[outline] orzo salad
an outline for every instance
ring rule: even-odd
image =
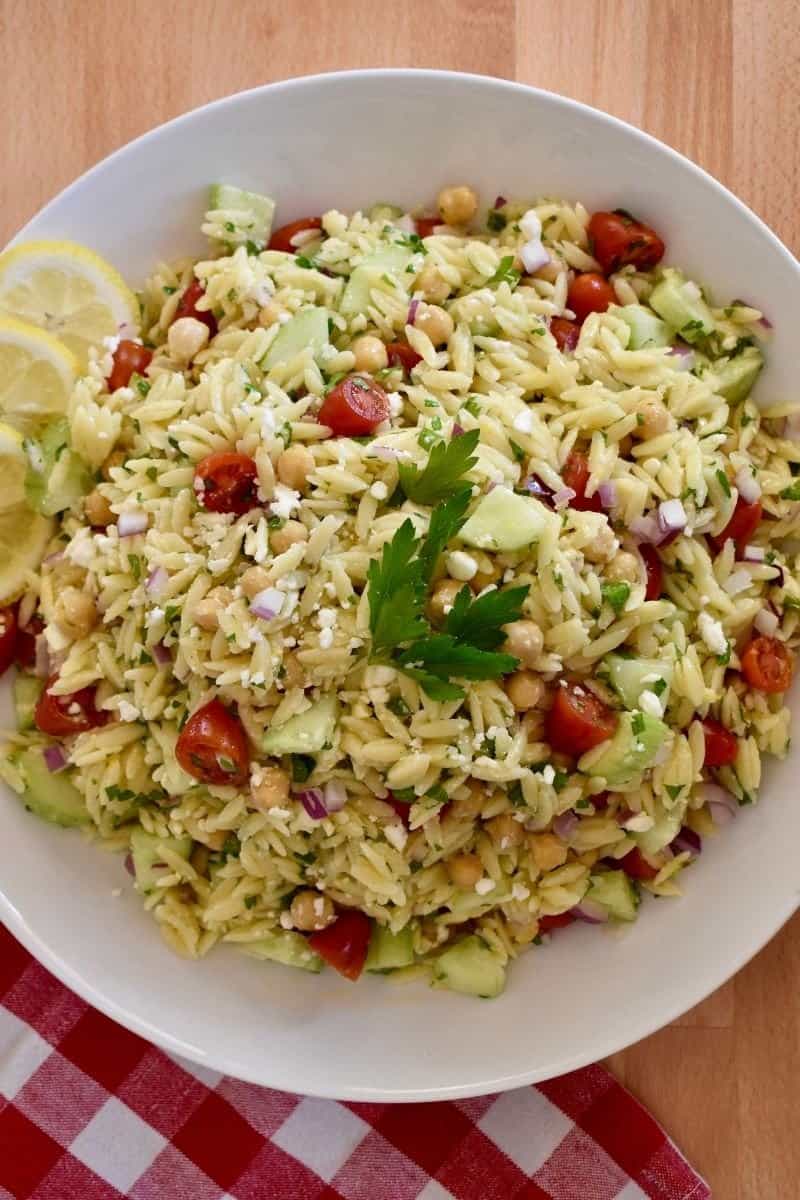
[[[159,266],[138,295],[94,252],[67,242],[24,243],[0,256],[0,455],[0,670],[11,667],[18,730],[9,734],[0,770],[25,807],[51,823],[78,827],[122,856],[144,905],[172,950],[194,959],[224,942],[251,956],[317,972],[327,963],[349,979],[374,971],[488,998],[502,992],[509,961],[574,921],[632,923],[644,895],[676,896],[706,839],[757,798],[763,754],[786,754],[800,593],[794,548],[800,524],[800,421],[786,396],[759,408],[750,397],[768,337],[768,321],[745,299],[718,307],[699,284],[665,261],[665,237],[625,210],[594,212],[563,200],[495,201],[487,213],[469,185],[445,187],[429,217],[386,203],[350,215],[334,210],[273,229],[274,202],[228,184],[213,187],[202,229],[211,242],[207,258]]]

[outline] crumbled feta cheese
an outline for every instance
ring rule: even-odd
[[[120,719],[125,722],[132,722],[138,720],[140,716],[139,709],[135,706],[122,698],[119,703],[118,710]]]
[[[542,229],[541,222],[535,210],[529,208],[518,221],[520,231],[523,237],[527,241],[541,238]]]
[[[555,770],[551,764],[546,764],[541,773],[541,779],[545,784],[552,785],[555,779]]]
[[[711,617],[707,612],[701,612],[698,617],[698,628],[701,638],[712,653],[723,656],[727,651],[728,643],[720,622]]]
[[[74,536],[64,550],[64,556],[72,562],[81,567],[87,567],[91,564],[96,552],[95,544],[91,532],[88,528],[81,528]]]
[[[102,339],[103,346],[113,355],[119,346],[120,340],[119,336],[107,336]]]
[[[331,628],[324,628],[320,631],[319,640],[319,645],[321,649],[329,649],[333,645],[334,633]]]
[[[530,897],[531,893],[529,889],[524,885],[518,882],[514,882],[512,889],[512,899],[519,901],[525,901]]]
[[[329,608],[321,608],[318,613],[317,617],[320,628],[331,628],[335,626],[337,622],[337,613],[335,609]]]
[[[477,894],[482,896],[487,894],[495,889],[496,885],[495,881],[487,877],[483,877],[474,885],[474,889]]]
[[[369,489],[371,496],[380,501],[385,501],[388,497],[388,487],[383,481],[375,481]]]
[[[404,400],[401,394],[397,392],[390,392],[387,397],[389,402],[390,413],[392,417],[396,417],[402,414],[404,404]]]
[[[641,694],[639,700],[639,705],[642,711],[650,716],[660,719],[663,714],[663,710],[661,702],[658,696],[653,692],[649,690],[644,690]]]
[[[384,833],[386,838],[395,849],[401,852],[404,848],[408,839],[408,835],[404,827],[400,824],[388,824],[384,829]]]
[[[148,628],[155,624],[163,618],[165,614],[164,610],[158,606],[155,606],[147,612],[145,616],[145,624]]]
[[[446,563],[449,574],[454,580],[465,582],[473,579],[478,570],[478,563],[473,556],[463,551],[458,550],[452,552],[447,555]]]
[[[524,409],[516,415],[513,421],[513,428],[517,431],[523,433],[532,433],[534,425],[533,416],[529,409]]]
[[[268,437],[274,433],[276,428],[276,423],[274,415],[271,409],[264,407],[261,412],[261,433],[262,437]]]
[[[299,507],[301,498],[299,492],[281,483],[275,483],[274,496],[271,503],[271,510],[274,515],[287,521]]]

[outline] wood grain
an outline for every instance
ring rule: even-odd
[[[150,127],[217,96],[280,78],[348,67],[413,65],[457,69],[520,79],[592,103],[653,133],[706,167],[752,206],[796,253],[800,248],[800,153],[800,8],[794,0],[705,0],[581,0],[570,6],[535,0],[408,0],[385,11],[371,0],[307,0],[302,5],[270,0],[202,0],[154,7],[150,0],[0,0],[0,244],[60,188],[101,157]],[[612,1065],[624,1082],[641,1097],[712,1184],[716,1200],[788,1200],[800,1194],[800,1141],[793,1132],[800,1093],[800,917],[728,985],[671,1027],[612,1059]]]

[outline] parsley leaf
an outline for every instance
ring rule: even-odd
[[[506,281],[512,289],[516,286],[521,277],[520,272],[513,267],[514,255],[502,256],[499,266],[493,276],[487,280],[487,286],[498,285]]]
[[[487,228],[493,232],[500,232],[507,226],[507,216],[497,209],[490,209],[487,215]]]
[[[800,481],[797,481],[780,492],[780,498],[792,501],[800,501]]]
[[[717,469],[715,473],[717,481],[726,497],[731,498],[731,489],[729,481],[725,472],[721,469]]]
[[[455,535],[465,522],[467,507],[471,498],[471,490],[467,485],[453,494],[433,510],[426,539],[418,553],[424,579],[428,580],[434,571],[438,557],[446,545]]]
[[[601,589],[603,600],[610,605],[616,615],[622,611],[630,595],[630,586],[627,582],[619,581],[603,582]]]
[[[395,665],[411,678],[415,680],[431,699],[440,702],[463,699],[465,695],[464,690],[458,686],[449,682],[430,672],[397,663]]]
[[[506,640],[502,626],[520,619],[523,603],[530,588],[526,585],[504,590],[493,590],[473,599],[469,587],[465,586],[457,595],[453,607],[447,616],[445,631],[460,643],[466,643],[485,651],[494,650]]]
[[[407,498],[417,503],[432,506],[452,496],[454,492],[463,490],[467,485],[463,477],[478,461],[473,454],[479,439],[479,430],[473,430],[452,439],[448,442],[437,442],[431,449],[428,462],[422,470],[416,466],[401,462],[398,466],[400,484]]]
[[[644,729],[645,723],[643,713],[636,711],[632,715],[631,726],[632,733],[637,737]]]
[[[434,634],[402,651],[397,660],[403,668],[420,669],[439,677],[452,675],[473,680],[494,678],[512,672],[518,664],[518,660],[512,655],[488,652],[471,645],[457,642],[450,634]]]
[[[370,618],[373,654],[378,655],[392,650],[399,644],[425,636],[427,627],[422,615],[424,600],[424,585],[420,561],[411,561],[419,546],[412,521],[406,520],[390,542],[383,547],[381,558],[370,562],[368,573]]]

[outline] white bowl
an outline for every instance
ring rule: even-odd
[[[249,960],[223,948],[201,963],[186,963],[169,953],[134,893],[121,861],[35,819],[10,795],[0,802],[0,844],[3,848],[0,914],[15,935],[57,976],[95,1006],[166,1049],[243,1079],[301,1093],[372,1100],[442,1099],[506,1089],[565,1072],[614,1052],[657,1029],[708,995],[762,947],[798,906],[800,822],[796,756],[767,770],[759,806],[745,810],[725,836],[708,840],[700,863],[687,874],[684,899],[647,905],[633,928],[618,936],[575,926],[513,966],[506,994],[490,1003],[368,977],[353,986],[329,971],[318,977]],[[273,194],[281,221],[335,207],[347,210],[385,199],[409,205],[432,201],[443,184],[469,180],[489,203],[498,192],[516,198],[546,193],[580,200],[590,209],[623,206],[642,216],[666,237],[669,261],[683,265],[721,297],[743,297],[763,307],[777,325],[759,395],[790,397],[797,380],[795,314],[800,308],[800,267],[772,233],[734,197],[702,171],[660,143],[613,118],[557,96],[489,78],[423,71],[366,71],[293,80],[225,99],[170,122],[112,155],[51,202],[18,237],[68,237],[86,243],[111,259],[132,280],[139,281],[158,258],[205,248],[199,229],[209,181],[224,180]]]

